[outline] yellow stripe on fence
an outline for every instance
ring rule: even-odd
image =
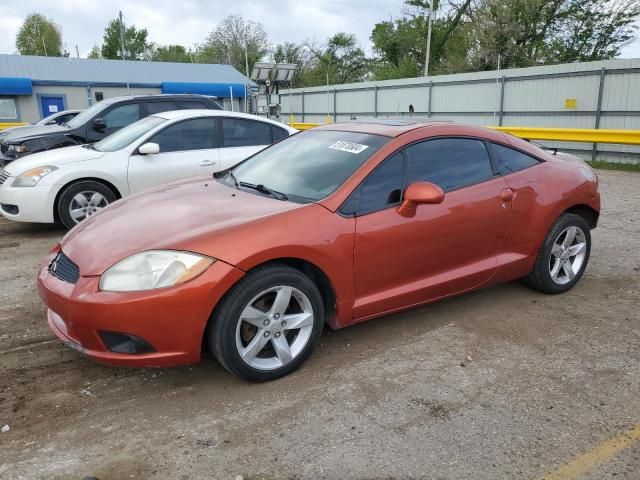
[[[501,127],[489,126],[488,128],[508,133],[518,137],[533,140],[538,140],[612,144],[640,145],[640,130],[589,129],[552,128],[520,127],[511,126]],[[299,130],[307,130],[324,124],[318,123],[313,123],[291,122],[290,125]]]
[[[0,130],[2,130],[8,128],[22,126],[27,125],[26,123],[16,122],[5,122],[7,123],[2,122],[1,124],[0,122]]]
[[[640,145],[640,130],[587,129],[551,128],[519,127],[488,127],[490,128],[512,134],[518,137],[535,140],[598,143],[636,145]]]

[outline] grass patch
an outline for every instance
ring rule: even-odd
[[[592,168],[597,169],[612,170],[640,172],[640,163],[636,164],[622,163],[618,163],[602,161],[589,161],[587,162]]]

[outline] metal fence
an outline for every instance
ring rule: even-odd
[[[402,117],[413,116],[490,126],[513,126],[597,129],[640,129],[640,59],[595,62],[428,77],[287,90],[280,92],[281,117],[293,116],[297,122],[326,122],[328,115],[333,121],[340,122],[354,117]],[[586,158],[625,163],[640,163],[640,147],[625,145],[605,145],[546,141],[545,144],[578,154]]]

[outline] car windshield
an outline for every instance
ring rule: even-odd
[[[126,147],[139,138],[156,127],[168,121],[162,117],[152,116],[148,117],[133,123],[125,127],[106,137],[99,142],[93,144],[93,149],[103,152],[111,152],[119,150]]]
[[[311,130],[290,137],[260,152],[231,170],[237,182],[263,187],[286,195],[290,201],[305,203],[321,200],[330,194],[355,172],[373,153],[390,140],[388,137],[360,133],[336,131]],[[224,180],[233,183],[234,179]]]
[[[77,128],[82,126],[107,107],[110,103],[103,101],[94,104],[90,107],[80,113],[75,117],[66,124],[71,128]]]

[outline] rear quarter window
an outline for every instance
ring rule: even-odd
[[[495,163],[500,174],[505,175],[525,169],[540,163],[540,161],[532,156],[511,148],[505,146],[492,143],[491,146]]]

